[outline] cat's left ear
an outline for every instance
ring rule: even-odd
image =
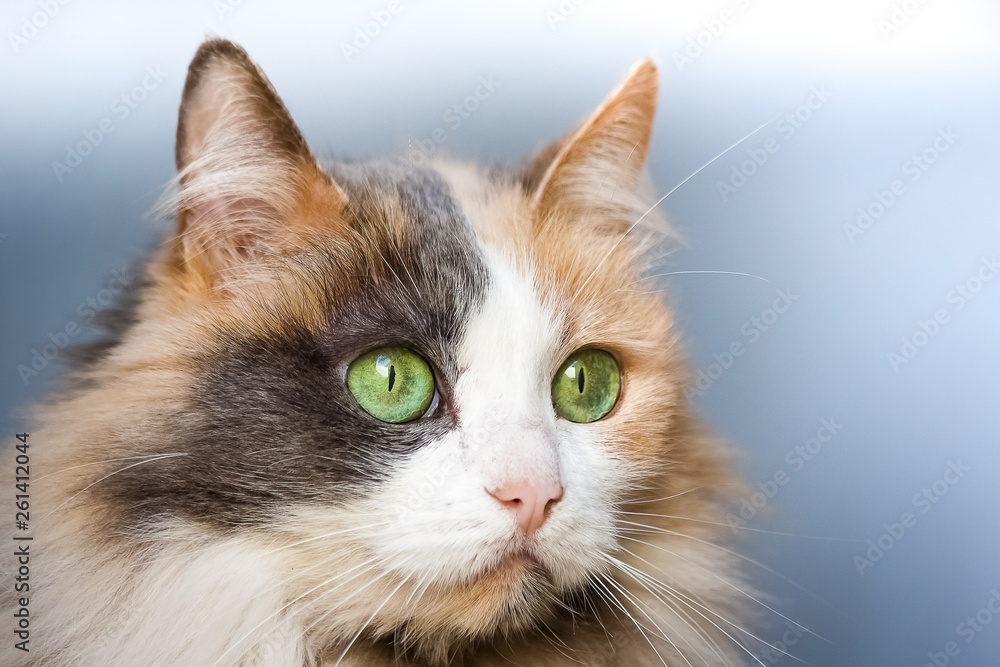
[[[190,65],[180,108],[176,148],[179,188],[176,197],[178,228],[174,251],[177,268],[187,277],[186,283],[202,289],[218,286],[245,267],[274,257],[294,255],[307,249],[309,236],[318,228],[336,225],[347,199],[342,190],[321,170],[286,108],[263,73],[240,46],[223,39],[211,39],[202,44]]]
[[[652,60],[647,59],[635,64],[619,85],[588,118],[571,133],[539,152],[529,163],[525,173],[524,182],[532,195],[538,219],[543,220],[556,212],[575,217],[591,214],[620,219],[631,214],[631,201],[639,184],[651,138],[658,94],[658,71]]]

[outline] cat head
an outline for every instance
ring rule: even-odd
[[[148,450],[185,454],[123,471],[100,485],[126,529],[144,537],[158,533],[224,535],[254,543],[282,564],[288,596],[316,639],[392,636],[432,653],[478,639],[533,631],[553,620],[639,546],[625,542],[635,509],[707,517],[705,494],[725,479],[684,404],[685,371],[668,308],[642,281],[653,215],[643,176],[657,100],[657,70],[651,61],[638,62],[589,118],[515,170],[486,169],[444,160],[333,164],[318,163],[272,86],[239,46],[212,39],[197,51],[184,90],[177,136],[176,232],[154,266],[133,327],[107,359]]]

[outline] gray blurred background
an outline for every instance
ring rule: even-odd
[[[658,285],[673,303],[701,379],[694,396],[701,411],[739,450],[739,464],[756,490],[732,521],[751,574],[774,609],[823,637],[791,632],[782,617],[764,611],[760,639],[785,645],[794,658],[754,648],[762,665],[1000,665],[1000,589],[1000,399],[1000,288],[997,157],[1000,152],[1000,25],[996,3],[982,1],[848,0],[821,3],[784,0],[642,3],[604,0],[474,3],[399,0],[346,3],[198,0],[157,4],[10,0],[0,11],[0,156],[0,426],[4,435],[30,427],[17,412],[58,383],[61,345],[94,335],[92,311],[128,281],[128,265],[157,244],[168,225],[147,215],[172,173],[176,111],[187,64],[206,33],[235,38],[263,66],[319,156],[390,156],[422,144],[464,158],[513,164],[587,115],[638,58],[652,53],[662,68],[662,94],[649,167],[663,193],[754,129],[765,127],[695,176],[661,205],[686,241],[660,272],[680,272]],[[482,76],[498,83],[490,94],[468,103]],[[468,117],[444,114],[465,102]],[[439,126],[447,140],[427,144]]]

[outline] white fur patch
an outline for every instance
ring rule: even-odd
[[[572,424],[556,417],[551,402],[551,377],[560,363],[561,315],[543,306],[531,275],[516,267],[511,257],[490,248],[485,249],[492,284],[482,308],[469,323],[459,349],[461,374],[452,390],[460,422],[460,430],[418,452],[379,494],[372,505],[397,520],[375,532],[376,553],[385,566],[409,577],[431,577],[441,584],[467,583],[510,553],[525,549],[549,570],[559,588],[582,585],[590,571],[603,569],[600,553],[614,548],[611,489],[615,488],[619,470],[616,462],[601,445],[601,426]],[[525,539],[518,531],[512,514],[487,493],[488,488],[526,477],[558,481],[565,489],[563,498],[553,507],[550,517],[532,539]]]

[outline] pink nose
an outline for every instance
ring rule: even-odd
[[[563,487],[557,483],[535,483],[527,481],[504,484],[493,491],[486,491],[502,505],[513,513],[521,531],[529,536],[539,529],[546,520],[550,509],[563,497]]]

